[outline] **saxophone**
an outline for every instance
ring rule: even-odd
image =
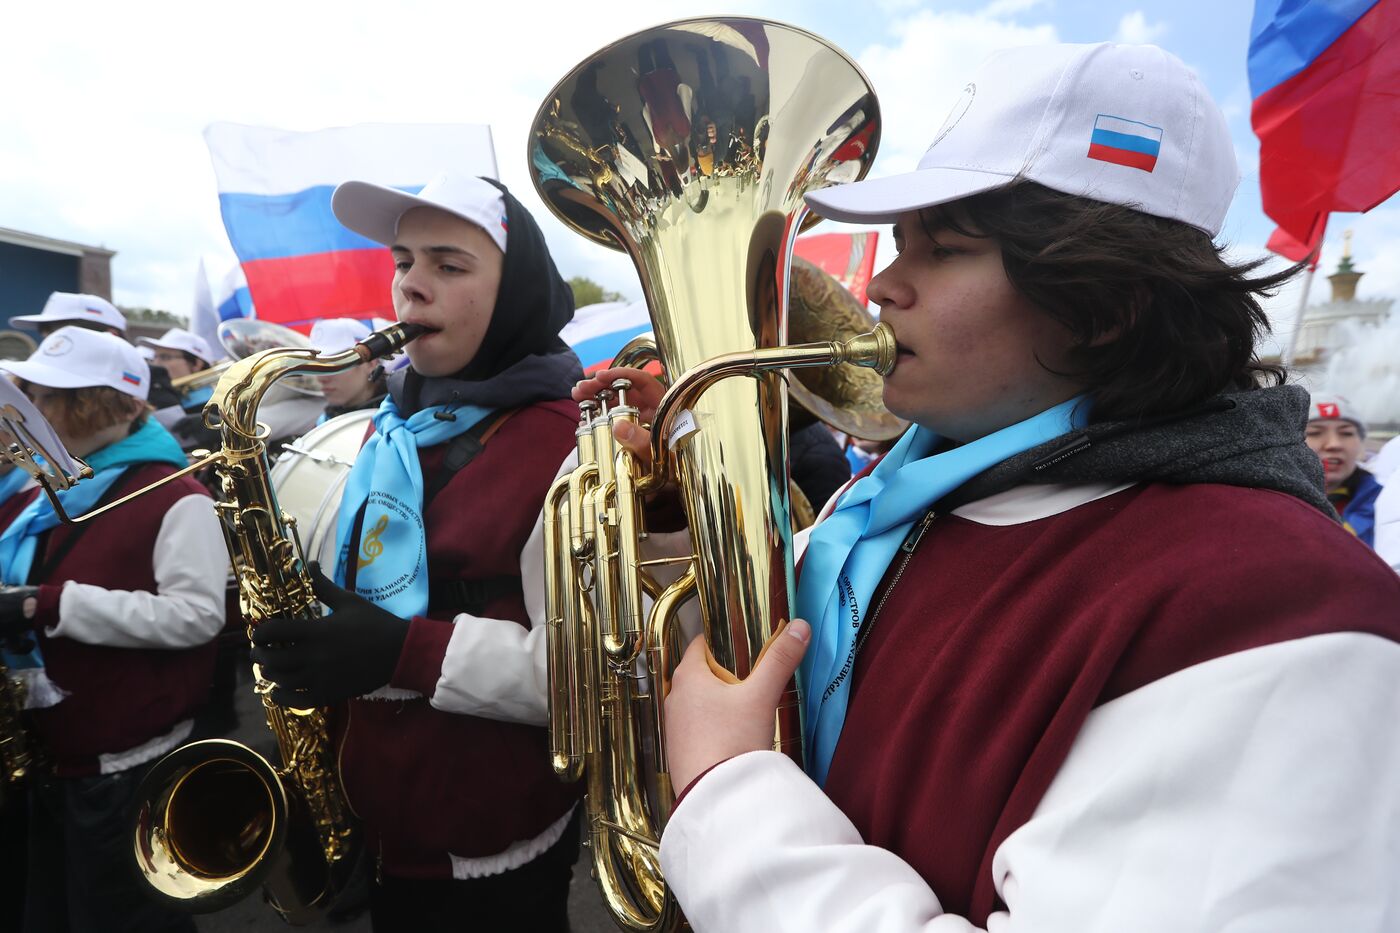
[[[361,837],[339,781],[324,709],[286,709],[270,701],[270,684],[254,665],[254,681],[282,759],[281,769],[241,743],[220,739],[195,742],[172,751],[149,771],[138,791],[133,846],[139,870],[156,896],[178,910],[201,913],[222,909],[260,887],[287,923],[307,924],[333,905],[361,856]],[[255,420],[260,401],[278,380],[297,374],[329,374],[393,353],[425,330],[417,325],[396,324],[373,334],[349,350],[323,357],[313,350],[290,348],[269,349],[230,364],[221,376],[204,413],[205,424],[221,433],[221,450],[175,476],[213,463],[222,495],[216,504],[237,581],[242,612],[250,629],[270,617],[316,618],[321,614],[292,519],[280,510],[270,479],[265,427]],[[113,503],[113,507],[154,487],[149,487]]]
[[[12,674],[4,664],[0,662],[0,802],[2,804],[8,785],[21,783],[28,777],[37,757],[23,718],[27,690],[24,681]]]

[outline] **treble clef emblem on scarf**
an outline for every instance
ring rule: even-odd
[[[360,570],[373,563],[384,551],[384,543],[379,539],[388,526],[389,518],[388,514],[383,514],[371,529],[365,533],[362,545],[362,556],[358,561],[357,566]]]

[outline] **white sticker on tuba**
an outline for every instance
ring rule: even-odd
[[[687,409],[680,412],[673,421],[667,437],[668,448],[674,452],[682,442],[700,430],[693,413]]]

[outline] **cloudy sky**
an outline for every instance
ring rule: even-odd
[[[190,312],[200,257],[219,270],[234,261],[220,219],[212,169],[201,132],[212,121],[229,121],[303,131],[365,122],[486,123],[493,127],[502,179],[537,211],[565,275],[584,274],[632,297],[641,296],[628,260],[585,242],[550,219],[531,192],[523,149],[529,122],[546,91],[576,62],[628,32],[668,19],[717,12],[712,4],[617,0],[604,4],[525,2],[242,0],[235,4],[82,1],[10,4],[0,49],[0,226],[114,249],[114,292],[119,304]],[[910,169],[942,121],[967,73],[991,49],[1034,43],[1112,39],[1160,43],[1194,66],[1229,118],[1244,178],[1221,237],[1241,257],[1258,256],[1273,226],[1261,212],[1245,61],[1252,3],[1242,0],[844,0],[738,0],[725,10],[800,24],[845,48],[867,71],[880,97],[886,126],[874,175]],[[1324,254],[1324,272],[1334,267],[1345,227],[1355,229],[1354,254],[1366,277],[1362,295],[1400,295],[1400,205],[1397,198],[1368,215],[1334,216]],[[1274,301],[1275,318],[1283,325],[1296,310],[1297,296],[1290,290]]]

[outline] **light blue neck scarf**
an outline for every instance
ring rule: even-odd
[[[134,433],[89,455],[85,460],[96,475],[56,494],[70,516],[80,516],[93,509],[130,465],[157,462],[184,468],[188,460],[174,438],[154,418],[148,418],[145,424]],[[47,497],[41,492],[0,535],[0,581],[12,585],[24,585],[29,578],[40,535],[59,525],[59,519]],[[47,679],[41,652],[37,646],[26,654],[14,654],[0,647],[5,665],[27,682],[29,689],[27,707],[51,706],[66,695]]]
[[[932,454],[942,439],[919,426],[909,430],[870,474],[856,482],[842,497],[830,516],[814,528],[805,552],[794,614],[812,625],[813,637],[798,672],[809,775],[823,787],[846,715],[857,637],[878,584],[914,525],[939,499],[996,464],[1084,425],[1088,407],[1077,397],[1024,421],[943,453]]]
[[[373,417],[374,431],[358,454],[347,480],[338,518],[336,582],[344,586],[350,559],[357,561],[356,593],[403,619],[427,612],[429,595],[425,533],[423,519],[424,479],[417,449],[438,444],[467,432],[492,411],[478,406],[430,406],[404,420],[390,396],[386,398]],[[365,515],[359,540],[353,550],[349,539],[356,516],[363,506]],[[449,419],[437,417],[439,413],[453,416]]]
[[[203,408],[206,403],[210,400],[214,389],[214,385],[206,385],[189,390],[183,394],[180,401],[181,407],[187,412],[193,413]]]
[[[13,496],[27,487],[31,478],[25,470],[15,467],[0,478],[0,504],[6,502]]]

